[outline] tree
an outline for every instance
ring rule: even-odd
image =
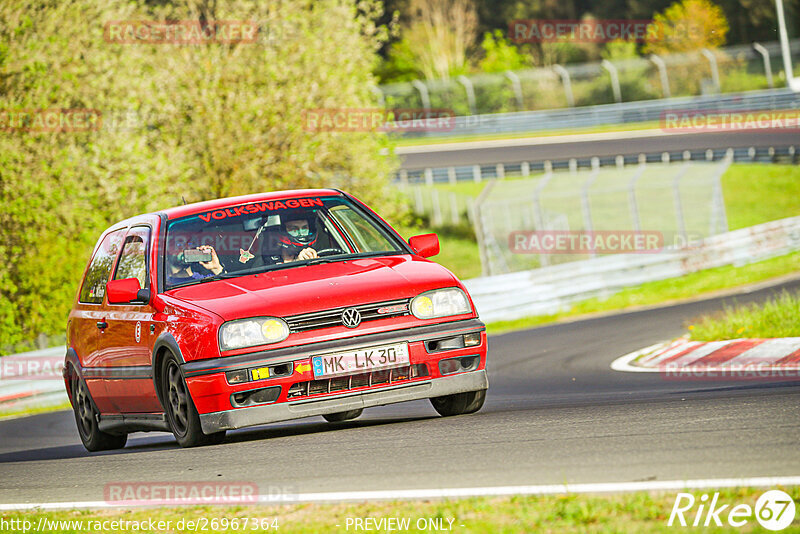
[[[725,37],[729,28],[727,20],[721,7],[708,0],[684,0],[672,4],[662,13],[655,14],[654,19],[655,32],[644,47],[645,52],[650,53],[663,54],[696,50],[704,48],[717,48],[725,43]]]
[[[413,53],[419,69],[426,79],[443,79],[466,73],[468,69],[467,58],[467,50],[473,43],[477,34],[477,14],[472,0],[412,0],[410,7],[410,25],[404,33],[403,38],[409,50]]]
[[[0,314],[0,353],[40,334],[63,333],[68,311],[93,246],[101,231],[112,223],[135,214],[188,202],[242,193],[306,187],[342,187],[381,209],[394,207],[388,182],[396,160],[380,154],[391,145],[385,135],[373,132],[313,132],[303,122],[304,110],[319,108],[364,108],[376,105],[370,90],[376,51],[386,39],[385,31],[374,24],[381,4],[373,0],[282,0],[266,3],[238,0],[227,3],[179,2],[60,0],[39,1],[33,6],[11,0],[0,0],[0,111],[90,108],[103,114],[100,128],[55,132],[8,129],[0,134]],[[259,21],[256,41],[195,44],[122,44],[104,39],[104,24],[111,21],[202,21],[225,20]]]

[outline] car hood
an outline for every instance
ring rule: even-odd
[[[427,290],[443,287],[461,286],[455,276],[442,266],[418,257],[406,255],[366,258],[345,261],[296,267],[230,279],[197,284],[168,291],[169,296],[203,308],[220,316],[225,321],[256,316],[288,316],[346,306],[408,298]]]

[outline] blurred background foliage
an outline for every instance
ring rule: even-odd
[[[431,92],[432,105],[469,113],[463,90],[452,77],[471,74],[479,111],[515,111],[514,95],[502,73],[510,69],[521,73],[525,109],[542,109],[566,106],[558,77],[533,68],[608,59],[619,65],[624,100],[661,98],[652,65],[645,67],[641,60],[648,52],[697,54],[697,48],[777,40],[774,0],[613,0],[601,3],[588,0],[247,0],[145,0],[94,2],[87,0],[0,0],[0,110],[89,108],[104,114],[100,131],[50,133],[0,131],[0,337],[0,353],[27,346],[39,336],[60,336],[79,280],[99,233],[112,223],[129,216],[182,203],[251,192],[302,187],[339,187],[352,191],[410,234],[421,226],[408,218],[405,198],[388,182],[397,166],[390,139],[381,132],[312,132],[303,126],[303,110],[321,108],[367,108],[379,105],[372,86],[424,78],[441,89]],[[701,35],[687,38],[684,31],[665,43],[515,43],[508,40],[508,22],[517,19],[655,19],[669,27],[691,20],[701,22]],[[109,43],[103,37],[105,23],[126,20],[254,20],[260,28],[256,43],[187,45]],[[613,101],[606,75],[588,72],[572,82],[577,106]],[[670,72],[673,95],[696,94],[707,67],[699,60],[698,66]],[[765,87],[763,75],[742,67],[722,76],[724,91]],[[790,37],[796,37],[800,0],[785,0]],[[387,106],[418,107],[413,91],[404,97],[386,96]],[[472,247],[470,236],[456,236]]]
[[[387,38],[387,29],[376,25],[382,4],[371,0],[176,2],[58,0],[32,2],[0,1],[0,110],[72,108],[96,109],[104,115],[100,131],[68,132],[0,131],[0,349],[7,352],[41,335],[61,334],[83,270],[100,233],[116,221],[144,212],[200,200],[263,191],[310,187],[341,187],[392,217],[399,209],[388,181],[396,160],[380,153],[390,145],[385,135],[372,133],[314,133],[303,126],[303,109],[377,106],[371,91],[376,52]],[[171,44],[118,44],[104,41],[104,23],[111,21],[150,20],[204,20],[257,20],[261,30],[255,43],[183,45]]]

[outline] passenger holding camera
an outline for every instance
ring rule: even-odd
[[[181,251],[176,254],[167,254],[167,260],[168,266],[167,285],[170,286],[181,284],[191,280],[200,280],[207,277],[217,275],[224,271],[214,248],[209,245],[202,245],[192,249],[188,249]],[[208,270],[210,274],[202,274],[194,272],[192,268],[193,263],[196,263]]]

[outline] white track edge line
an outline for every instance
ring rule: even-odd
[[[478,487],[400,490],[362,491],[290,494],[284,495],[259,495],[256,502],[214,503],[192,503],[208,505],[227,504],[236,506],[262,504],[285,504],[314,502],[319,503],[350,501],[456,498],[484,496],[545,495],[576,493],[603,493],[641,491],[716,489],[740,487],[758,487],[793,486],[800,485],[800,476],[783,476],[781,477],[763,477],[681,480],[567,484],[516,486]],[[154,506],[146,503],[138,504],[134,501],[128,504],[115,503],[111,504],[105,501],[0,504],[0,511],[126,508],[136,506]],[[161,506],[184,506],[189,503],[173,502]]]
[[[611,364],[611,369],[622,372],[658,372],[661,370],[656,367],[643,367],[631,365],[630,362],[643,355],[654,351],[662,347],[667,346],[668,342],[661,342],[630,353],[615,359]]]

